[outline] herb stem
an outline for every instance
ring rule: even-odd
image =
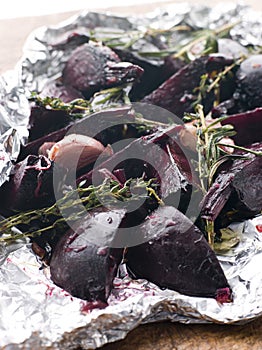
[[[253,155],[261,157],[262,155],[262,151],[257,151],[250,149],[240,146],[236,145],[231,145],[230,143],[230,145],[219,142],[215,144],[218,146],[224,146],[239,150],[243,151],[247,153],[253,154]]]
[[[206,227],[208,238],[208,242],[211,248],[213,249],[214,247],[215,232],[214,229],[214,222],[209,220],[206,220]]]

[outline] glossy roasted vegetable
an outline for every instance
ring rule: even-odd
[[[262,204],[262,147],[261,142],[250,146],[250,150],[256,152],[260,152],[260,155],[256,155],[245,152],[238,153],[240,158],[233,161],[229,161],[222,165],[220,170],[212,185],[202,201],[202,218],[213,222],[219,218],[219,226],[226,227],[231,221],[243,220],[252,217],[261,212]]]
[[[228,124],[233,125],[234,129],[236,133],[232,138],[237,145],[245,146],[250,145],[256,142],[261,142],[262,138],[262,109],[261,107],[254,110],[228,116],[225,120],[221,121],[222,125]]]
[[[121,62],[117,54],[110,49],[109,47],[93,43],[94,44],[85,43],[74,50],[66,64],[63,73],[62,80],[64,84],[74,87],[77,90],[82,92],[86,98],[90,97],[97,91],[114,86],[134,81],[140,77],[143,73],[143,69],[138,66],[128,62]]]
[[[205,56],[198,58],[179,70],[178,72],[173,75],[149,95],[143,98],[142,101],[148,103],[156,105],[166,109],[172,112],[180,118],[183,118],[185,112],[194,112],[194,104],[198,101],[199,88],[201,84],[201,77],[206,74],[211,75],[215,72],[222,71],[225,67],[230,65],[233,63],[233,59],[222,55],[211,55],[209,56]],[[215,100],[214,91],[208,92],[201,102],[203,104],[205,112],[208,112],[212,107]],[[227,99],[234,92],[229,88],[227,92],[228,96],[223,98]]]
[[[30,209],[38,208],[43,206],[52,204],[54,200],[52,175],[53,173],[51,162],[46,157],[41,155],[39,156],[30,155],[22,161],[14,166],[13,172],[10,177],[9,181],[5,182],[0,189],[1,203],[1,210],[2,214],[9,213],[9,211],[22,211]]]
[[[156,284],[162,288],[168,288],[190,296],[207,297],[215,298],[220,302],[226,302],[231,301],[231,294],[229,285],[215,254],[210,247],[203,235],[199,230],[191,221],[175,208],[165,206],[159,208],[151,214],[139,228],[139,233],[145,242],[139,245],[128,248],[126,256],[126,262],[128,269],[133,277],[146,279]]]
[[[102,208],[90,211],[74,230],[71,229],[63,235],[56,247],[52,256],[50,264],[51,277],[55,284],[56,284],[74,296],[88,301],[94,304],[94,307],[102,307],[106,306],[107,299],[111,291],[114,277],[116,276],[117,270],[122,258],[123,249],[110,248],[110,244],[114,238],[123,218],[125,215],[125,210],[121,209],[117,210],[108,210]]]
[[[262,54],[252,55],[242,62],[238,70],[236,75],[237,81],[237,91],[239,95],[239,99],[241,104],[245,110],[253,109],[257,107],[261,107],[262,93],[261,85],[262,83]]]

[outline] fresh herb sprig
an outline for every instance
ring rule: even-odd
[[[236,26],[239,22],[235,23],[230,23],[222,26],[213,30],[211,29],[206,29],[195,31],[191,30],[191,38],[189,34],[190,39],[184,44],[179,44],[172,47],[168,47],[167,49],[156,51],[138,51],[139,55],[148,57],[152,57],[157,58],[157,57],[162,58],[172,55],[173,58],[180,58],[189,61],[196,58],[194,56],[191,52],[195,46],[202,44],[203,48],[196,54],[199,56],[213,52],[217,52],[217,39],[223,37],[228,37],[230,30]],[[170,35],[170,33],[166,32],[165,35]]]
[[[195,109],[196,109],[196,114],[188,114],[184,117],[186,121],[193,120],[196,128],[197,144],[196,150],[198,154],[198,163],[197,168],[201,184],[201,188],[204,195],[208,190],[212,183],[212,174],[214,174],[214,169],[217,168],[217,164],[221,159],[224,155],[231,156],[231,154],[225,150],[224,146],[231,147],[231,144],[223,144],[222,146],[221,140],[225,138],[234,136],[236,133],[232,125],[227,124],[225,125],[221,125],[221,122],[227,119],[227,115],[216,119],[208,124],[203,110],[203,106],[198,104]]]
[[[206,96],[208,94],[213,91],[214,91],[215,97],[214,106],[219,104],[220,102],[220,90],[221,82],[227,78],[233,71],[236,67],[238,67],[245,58],[245,56],[243,56],[238,59],[234,61],[231,65],[226,66],[222,71],[217,73],[214,77],[212,77],[207,73],[203,74],[201,77],[199,86],[194,89],[194,92],[197,93],[197,97],[193,104],[193,108],[200,104]]]
[[[61,99],[54,97],[42,97],[37,93],[32,91],[29,101],[34,102],[38,105],[44,107],[50,108],[56,110],[62,110],[68,113],[69,114],[76,113],[76,111],[79,111],[83,112],[83,110],[86,114],[92,112],[91,104],[89,100],[81,99],[77,99],[73,100],[70,102],[66,103],[61,100]]]
[[[198,156],[197,165],[197,172],[199,177],[201,189],[204,195],[207,193],[213,182],[213,178],[219,166],[224,162],[232,158],[245,158],[248,153],[258,156],[262,156],[262,152],[249,149],[230,143],[222,142],[227,138],[233,137],[236,133],[232,125],[229,124],[221,125],[221,122],[226,120],[229,116],[225,116],[218,118],[211,122],[207,123],[207,117],[204,115],[203,106],[198,104],[196,107],[196,114],[188,114],[184,117],[186,121],[193,120],[196,128],[197,144],[196,148]],[[213,222],[206,220],[206,231],[208,235],[208,240],[211,246],[214,247],[214,239],[215,235]],[[232,153],[233,148],[243,152],[241,154]]]
[[[67,227],[67,223],[75,222],[83,217],[85,213],[95,208],[101,207],[104,204],[112,206],[117,205],[121,202],[121,207],[125,207],[130,201],[145,200],[151,198],[161,205],[162,201],[157,194],[156,185],[153,179],[146,181],[142,178],[130,179],[122,185],[118,182],[111,179],[106,179],[98,186],[91,185],[85,188],[83,183],[75,190],[68,190],[61,199],[57,200],[52,206],[39,209],[35,209],[19,213],[0,221],[0,231],[1,233],[0,242],[9,242],[28,237],[33,237],[38,236],[45,232],[50,231],[50,233],[59,232]],[[33,223],[39,221],[47,223],[43,228],[39,228],[35,229]],[[13,228],[23,226],[23,233]],[[70,214],[65,217],[60,213],[66,213],[68,209]],[[79,211],[79,205],[81,205],[82,210]]]
[[[221,163],[221,158],[226,159],[225,155],[230,156],[231,154],[224,149],[220,143],[223,138],[230,137],[236,134],[232,125],[222,125],[220,124],[226,117],[219,118],[208,124],[203,109],[203,105],[196,105],[196,114],[187,115],[187,121],[191,117],[194,121],[196,128],[197,143],[196,148],[198,156],[197,165],[197,172],[199,177],[201,189],[204,195],[206,194],[212,183],[213,176],[216,170]],[[206,221],[206,229],[209,243],[213,248],[215,235],[214,228],[214,222]],[[227,143],[223,145],[230,147]]]

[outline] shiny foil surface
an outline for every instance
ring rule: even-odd
[[[96,349],[107,343],[122,339],[139,324],[165,320],[187,323],[208,323],[243,324],[262,315],[262,272],[260,267],[262,263],[262,234],[261,230],[262,220],[261,216],[242,223],[236,223],[231,226],[241,237],[241,242],[229,253],[219,258],[233,292],[234,302],[223,305],[212,299],[188,297],[170,290],[163,290],[144,280],[133,281],[127,276],[122,279],[115,278],[114,288],[109,299],[109,306],[104,309],[96,309],[86,312],[85,301],[75,298],[54,285],[50,279],[48,269],[39,270],[40,265],[26,241],[0,245],[0,291],[1,295],[0,314],[0,347],[16,343],[25,344],[31,349],[75,349],[81,346],[84,349]],[[212,8],[181,3],[154,12],[142,17],[126,18],[108,14],[84,12],[54,27],[40,28],[32,33],[25,44],[23,58],[17,65],[16,69],[0,77],[0,184],[6,181],[12,169],[12,161],[17,158],[21,143],[25,142],[27,135],[27,124],[30,111],[27,99],[31,91],[39,91],[47,80],[59,76],[62,68],[75,45],[61,44],[70,32],[88,33],[88,28],[106,28],[110,33],[113,29],[120,34],[127,29],[136,29],[145,30],[149,25],[154,29],[167,28],[180,24],[188,24],[195,28],[212,28],[231,22],[239,23],[231,30],[232,37],[244,45],[257,45],[262,43],[262,16],[248,7],[231,3],[224,3]],[[121,274],[125,275],[124,266]]]

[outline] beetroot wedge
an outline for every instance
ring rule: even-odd
[[[223,271],[215,254],[208,244],[204,237],[197,227],[186,217],[174,207],[159,207],[155,212],[151,214],[139,228],[142,239],[147,240],[146,242],[136,246],[128,248],[126,257],[128,270],[136,278],[144,278],[154,283],[162,288],[168,288],[189,296],[217,298],[215,299],[220,302],[226,302],[231,301],[231,293],[229,285]]]
[[[262,138],[262,108],[256,108],[256,109],[249,111],[241,113],[231,115],[227,118],[221,122],[222,125],[229,124],[233,125],[237,134],[232,137],[234,141],[237,145],[248,145],[257,142],[261,142]]]
[[[63,70],[62,80],[65,85],[69,85],[82,92],[86,98],[90,97],[96,92],[103,89],[122,84],[134,81],[140,77],[143,73],[143,69],[140,67],[127,62],[120,62],[118,55],[106,46],[85,43],[74,50],[71,55]]]
[[[143,98],[142,102],[144,102],[156,105],[166,109],[174,113],[179,117],[182,118],[185,112],[194,112],[194,104],[197,100],[198,96],[197,97],[198,92],[196,88],[200,86],[201,78],[204,74],[212,75],[212,72],[223,70],[227,65],[232,64],[233,60],[222,55],[213,55],[200,57],[182,68],[151,93]],[[210,91],[202,101],[203,106],[206,113],[212,108],[215,97],[213,91]]]
[[[261,212],[262,206],[262,157],[242,152],[242,158],[238,159],[233,162],[229,161],[223,165],[223,166],[209,190],[205,196],[202,203],[202,218],[211,221],[215,221],[219,216],[219,225],[224,227],[230,223],[230,221],[247,219],[253,217]],[[257,143],[249,147],[252,150],[258,152],[262,151],[262,143]]]
[[[88,301],[97,304],[101,303],[105,305],[112,288],[113,280],[116,274],[118,266],[122,258],[122,249],[108,247],[105,243],[107,239],[109,243],[113,239],[118,228],[125,214],[125,209],[114,210],[96,209],[88,214],[75,230],[70,229],[60,240],[57,245],[51,258],[50,267],[51,277],[55,284],[59,286],[74,296]]]

